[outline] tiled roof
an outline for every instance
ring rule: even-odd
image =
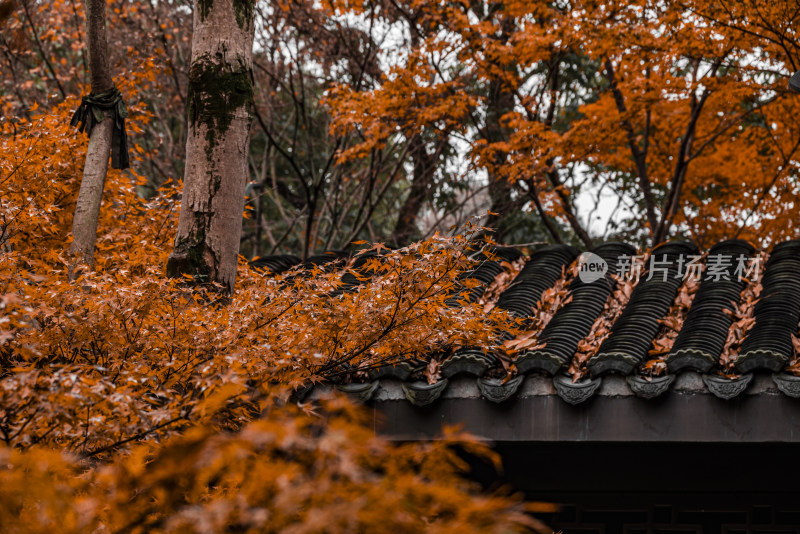
[[[749,386],[754,372],[770,372],[777,390],[791,397],[800,397],[800,378],[797,374],[795,340],[800,320],[800,239],[777,244],[769,253],[760,253],[742,240],[730,240],[717,244],[702,255],[691,243],[673,242],[656,247],[649,255],[636,256],[636,248],[623,243],[606,243],[595,248],[589,258],[573,247],[562,245],[543,246],[524,259],[515,248],[496,247],[461,278],[473,278],[480,283],[450,301],[455,307],[462,298],[476,302],[511,262],[525,263],[496,299],[495,306],[517,317],[533,320],[539,300],[560,283],[566,292],[563,303],[535,335],[535,345],[518,353],[513,363],[517,371],[513,378],[500,380],[500,361],[481,349],[467,348],[453,352],[440,366],[441,379],[433,384],[415,379],[424,363],[407,362],[370,371],[371,383],[338,385],[365,401],[374,395],[382,379],[400,380],[405,397],[418,407],[434,402],[447,390],[449,379],[458,375],[474,376],[482,396],[490,402],[503,402],[515,397],[527,375],[550,376],[557,396],[572,404],[584,403],[599,390],[605,376],[621,374],[632,395],[650,399],[666,393],[681,373],[700,374],[707,390],[725,400],[739,395]],[[258,259],[256,265],[278,273],[300,263],[295,256],[272,256]],[[333,265],[347,256],[339,250],[307,259],[306,265]],[[595,276],[588,270],[580,271],[580,265],[598,261],[608,268]],[[348,272],[339,291],[355,290],[360,281]],[[686,280],[696,265],[703,265],[699,280],[693,285]],[[637,281],[616,274],[635,273],[637,264],[643,266]],[[355,260],[363,266],[365,256]]]

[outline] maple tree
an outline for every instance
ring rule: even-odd
[[[254,78],[261,89],[255,96],[255,127],[253,133],[251,164],[253,180],[249,189],[249,215],[245,222],[243,247],[250,255],[269,254],[281,250],[306,257],[316,250],[343,247],[355,240],[385,241],[400,245],[408,244],[422,204],[441,188],[436,184],[451,184],[450,173],[440,165],[451,155],[452,149],[447,143],[434,141],[422,133],[409,143],[400,140],[370,151],[359,160],[344,160],[338,156],[360,142],[358,136],[347,132],[340,134],[330,129],[330,111],[324,97],[337,83],[345,83],[356,88],[372,88],[382,77],[381,46],[382,36],[365,31],[356,21],[332,17],[326,6],[311,2],[280,2],[256,6],[259,19],[265,21],[256,34],[257,51],[254,55]],[[366,6],[367,11],[360,19],[373,20],[382,7],[375,3]],[[417,187],[400,203],[408,186],[403,177],[417,176]],[[451,198],[439,195],[438,204],[447,204]],[[412,170],[406,168],[409,160],[414,161]]]
[[[133,50],[117,82],[130,107],[132,170],[109,169],[98,224],[94,269],[69,282],[68,241],[86,154],[88,140],[68,124],[87,79],[73,61],[81,54],[80,46],[62,46],[74,36],[79,44],[84,15],[65,1],[47,7],[29,4],[11,14],[5,27],[15,37],[9,70],[4,70],[3,110],[8,111],[0,127],[0,395],[0,524],[9,532],[120,530],[147,532],[218,528],[222,524],[252,532],[275,527],[290,531],[348,530],[519,531],[542,528],[516,496],[484,495],[461,475],[466,466],[453,445],[496,460],[486,447],[456,433],[429,444],[394,445],[374,435],[359,407],[341,397],[301,406],[286,402],[293,389],[310,382],[366,372],[370,367],[470,343],[492,346],[495,327],[509,321],[501,312],[487,316],[478,304],[456,308],[445,303],[469,263],[467,238],[434,238],[367,263],[373,276],[362,291],[329,296],[341,282],[342,271],[290,272],[274,278],[239,264],[237,298],[222,303],[212,289],[183,287],[181,281],[164,279],[163,271],[177,227],[179,200],[170,181],[155,189],[157,181],[136,171],[161,167],[162,147],[154,147],[151,132],[167,137],[152,96],[172,83],[166,47]],[[109,6],[109,25],[128,29],[135,15],[145,20],[149,7],[128,5],[126,11]],[[39,64],[44,53],[52,66],[28,73],[30,84],[13,86],[9,78],[29,62]],[[45,15],[76,33],[42,32]],[[111,64],[122,68],[119,55],[119,35],[111,32]]]
[[[797,99],[787,96],[787,79],[798,63],[797,14],[795,2],[775,2],[762,11],[758,2],[737,3],[735,7],[709,2],[521,2],[509,1],[433,4],[420,1],[393,2],[407,28],[423,36],[394,65],[379,87],[366,92],[341,84],[331,98],[335,128],[359,131],[366,140],[347,154],[353,157],[385,144],[397,134],[421,127],[455,130],[472,141],[468,156],[476,167],[485,169],[492,184],[503,176],[517,191],[511,198],[530,199],[531,208],[564,221],[586,246],[594,241],[574,209],[578,191],[600,187],[610,189],[629,213],[616,231],[638,241],[656,245],[671,236],[684,235],[703,246],[735,235],[762,243],[790,235],[797,215],[789,207],[796,194],[797,153],[800,141],[793,117],[797,116]],[[359,11],[348,3],[331,3],[338,12]],[[558,228],[548,227],[553,240],[560,240]]]
[[[87,138],[68,126],[79,96],[91,92],[85,13],[72,2],[0,1],[0,111],[0,524],[11,532],[111,530],[154,532],[233,525],[253,532],[271,525],[290,531],[348,530],[515,531],[539,527],[517,497],[483,495],[459,475],[464,466],[451,443],[496,459],[485,447],[455,433],[433,443],[393,445],[373,435],[359,409],[341,396],[299,406],[288,398],[309,383],[363,380],[375,366],[406,361],[434,362],[420,376],[436,381],[436,361],[462,347],[479,346],[500,356],[506,378],[513,376],[515,354],[537,347],[538,335],[556,311],[568,303],[573,264],[537,304],[530,322],[516,321],[492,305],[521,264],[509,264],[477,303],[452,300],[472,283],[459,277],[472,266],[479,228],[448,238],[431,231],[470,216],[470,199],[482,196],[497,210],[488,221],[507,236],[591,243],[599,240],[576,209],[575,196],[595,186],[609,188],[629,208],[616,233],[652,244],[674,235],[689,236],[701,246],[734,234],[764,245],[791,234],[797,226],[796,197],[798,100],[785,97],[786,73],[798,68],[797,14],[791,2],[725,4],[691,0],[668,2],[406,2],[368,3],[291,1],[253,4],[253,28],[238,21],[249,2],[223,2],[237,29],[260,40],[252,59],[252,103],[252,117],[235,126],[239,142],[252,136],[250,149],[207,155],[207,131],[188,120],[197,109],[198,71],[191,47],[193,31],[218,14],[209,2],[108,2],[108,64],[128,108],[132,169],[109,169],[97,223],[94,269],[69,282],[69,244],[88,147]],[[236,182],[229,192],[226,268],[218,281],[237,290],[230,299],[163,277],[181,209],[190,218],[192,186],[190,166],[199,164]],[[304,255],[362,240],[407,242],[430,233],[402,250],[369,247],[343,265],[271,274],[250,269],[235,253],[245,203],[243,251],[250,256],[282,250]],[[632,285],[621,280],[589,337],[582,341],[571,371],[576,380],[630,297]],[[750,325],[759,285],[746,287],[722,362],[729,362]],[[677,325],[666,325],[655,349],[665,351]],[[673,309],[682,314],[691,288],[685,287]],[[341,285],[346,272],[362,287],[356,292]],[[245,87],[251,81],[248,57],[239,76]],[[535,214],[518,227],[521,209]],[[187,140],[197,158],[186,159]]]
[[[174,200],[167,195],[144,202],[125,173],[110,171],[106,193],[119,209],[101,211],[95,272],[84,272],[74,284],[67,281],[68,259],[59,252],[70,227],[69,206],[77,196],[85,139],[63,122],[74,102],[69,102],[6,131],[2,137],[3,160],[4,238],[0,269],[0,364],[0,441],[4,442],[0,518],[6,530],[23,533],[52,527],[75,532],[96,528],[153,532],[227,523],[254,532],[269,524],[313,532],[325,528],[409,528],[513,531],[538,526],[515,498],[481,496],[456,473],[465,466],[450,446],[453,440],[395,447],[372,434],[361,411],[342,398],[325,401],[315,410],[285,404],[291,390],[309,381],[362,372],[373,366],[468,344],[491,346],[496,327],[513,328],[502,313],[486,315],[480,303],[454,308],[446,303],[468,264],[468,239],[433,239],[371,260],[367,265],[374,274],[361,291],[329,296],[341,283],[341,271],[289,272],[273,278],[239,264],[240,288],[234,300],[221,307],[213,290],[189,290],[161,275],[169,237],[175,231]],[[465,442],[477,452],[487,453],[485,446]],[[31,200],[28,191],[41,193]]]
[[[245,532],[281,531],[294,532],[327,532],[421,530],[436,532],[512,532],[532,528],[543,531],[540,524],[525,513],[525,506],[510,506],[506,497],[469,497],[471,488],[455,474],[465,465],[453,449],[439,443],[391,446],[369,434],[362,414],[348,403],[334,400],[324,403],[326,418],[306,416],[296,408],[273,408],[268,418],[251,423],[235,434],[222,434],[196,428],[162,445],[152,444],[139,445],[128,455],[104,467],[85,472],[76,458],[53,451],[0,449],[4,467],[0,472],[0,515],[6,532],[36,532],[56,528],[61,532],[111,531],[148,532],[218,532],[233,529]]]
[[[644,2],[626,7],[617,4],[478,2],[462,13],[453,4],[440,10],[411,2],[357,6],[335,2],[256,3],[256,52],[253,57],[255,91],[242,252],[250,257],[278,252],[312,255],[315,250],[344,247],[353,240],[385,241],[401,245],[491,208],[490,183],[496,199],[509,202],[494,222],[510,241],[596,242],[613,236],[652,245],[669,237],[688,237],[704,248],[723,238],[737,236],[765,245],[784,237],[796,222],[787,207],[795,193],[797,135],[791,125],[798,99],[787,97],[786,80],[798,62],[792,2],[779,2],[766,11],[745,2],[730,13],[702,2],[671,2],[656,8]],[[111,69],[124,81],[135,64],[152,79],[140,79],[136,92],[123,95],[144,102],[154,119],[146,122],[139,168],[147,179],[139,191],[152,196],[160,185],[184,174],[192,12],[176,4],[147,4],[109,11]],[[80,94],[75,84],[83,80],[80,46],[56,44],[68,35],[30,30],[48,15],[70,31],[70,43],[81,43],[82,31],[69,4],[54,3],[47,15],[35,4],[8,21],[7,116],[26,115],[28,104],[63,93]],[[613,216],[604,229],[592,224],[585,206],[594,195],[603,195]],[[690,139],[696,153],[679,165],[680,139]],[[486,112],[511,92],[511,110]],[[506,43],[486,37],[501,31],[501,18],[509,28]],[[691,124],[692,86],[697,100],[697,122]],[[711,84],[714,60],[722,57],[718,80]],[[729,43],[729,55],[720,56],[714,46]],[[611,57],[614,91],[603,57]],[[505,70],[496,73],[495,58],[502,58]],[[649,74],[636,68],[644,62],[652,67]],[[746,27],[760,13],[765,21]],[[638,144],[630,148],[629,126]],[[490,98],[495,86],[505,95]]]

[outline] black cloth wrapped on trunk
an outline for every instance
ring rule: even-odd
[[[93,127],[108,117],[114,122],[111,147],[112,169],[125,169],[129,167],[129,159],[125,121],[127,114],[127,109],[119,89],[115,88],[96,94],[92,93],[82,98],[81,104],[75,112],[70,122],[70,126],[79,126],[79,132],[85,132],[90,137]]]

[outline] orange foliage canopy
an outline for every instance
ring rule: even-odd
[[[549,213],[570,224],[579,236],[580,222],[573,205],[575,191],[603,186],[632,211],[624,229],[633,237],[655,245],[674,235],[685,235],[704,248],[724,238],[739,237],[763,244],[794,236],[799,223],[794,203],[797,197],[800,100],[787,93],[788,76],[800,67],[799,14],[795,0],[720,2],[706,0],[530,2],[515,0],[446,3],[406,0],[382,12],[385,22],[416,36],[401,55],[390,56],[393,63],[377,88],[360,91],[343,84],[329,95],[334,131],[358,131],[365,141],[343,153],[342,158],[358,158],[400,133],[409,137],[422,128],[439,136],[458,135],[471,141],[468,154],[474,166],[520,185],[519,194],[534,192]],[[323,2],[333,17],[360,11],[351,2]],[[500,111],[505,133],[498,139],[489,120]],[[513,106],[497,107],[497,92],[513,95]]]
[[[0,380],[0,519],[4,532],[117,532],[219,531],[224,526],[248,532],[391,531],[471,532],[520,531],[539,527],[516,498],[483,496],[459,475],[465,466],[452,447],[454,442],[497,463],[486,447],[454,433],[432,444],[391,445],[375,435],[362,410],[341,397],[299,407],[286,402],[291,389],[305,383],[466,344],[492,346],[497,329],[513,327],[499,310],[487,315],[478,303],[455,308],[445,303],[459,285],[458,274],[467,267],[466,238],[435,238],[373,261],[367,266],[376,274],[361,291],[333,295],[343,272],[291,272],[271,278],[240,265],[240,290],[229,303],[216,302],[216,293],[189,289],[162,276],[177,211],[176,201],[162,194],[145,203],[135,193],[136,179],[117,171],[110,171],[99,230],[96,272],[83,274],[73,285],[67,282],[64,252],[68,246],[71,208],[79,185],[85,140],[64,126],[74,100],[52,108],[31,110],[31,119],[4,126],[0,140]],[[149,120],[141,109],[137,120]]]
[[[248,531],[515,531],[536,526],[514,498],[481,496],[457,474],[463,466],[450,445],[457,436],[430,444],[391,445],[365,427],[363,413],[340,397],[300,408],[286,403],[291,390],[311,381],[357,374],[373,366],[468,346],[494,347],[515,325],[501,312],[476,303],[457,308],[447,304],[468,264],[465,238],[433,238],[368,263],[375,276],[359,291],[332,295],[343,272],[288,273],[269,278],[240,265],[238,294],[224,306],[211,294],[162,278],[179,207],[169,187],[144,202],[136,193],[145,180],[135,173],[109,172],[98,231],[96,271],[68,284],[64,256],[86,148],[85,138],[65,126],[83,90],[81,16],[68,1],[45,3],[22,2],[4,23],[9,64],[0,83],[0,336],[0,524],[5,532],[75,531],[214,531],[224,524]],[[658,238],[659,231],[686,233],[702,245],[734,235],[763,242],[793,234],[797,225],[796,195],[798,102],[784,97],[786,65],[797,67],[794,3],[743,1],[726,10],[713,2],[576,2],[569,4],[513,1],[436,3],[414,0],[386,6],[386,22],[414,29],[417,44],[402,51],[378,85],[362,91],[342,85],[326,93],[335,132],[358,131],[362,142],[339,154],[341,161],[360,158],[396,135],[425,131],[469,138],[471,162],[511,181],[523,181],[551,214],[570,220],[568,170],[584,164],[593,180],[610,183],[619,195],[628,194],[646,216],[634,229]],[[161,20],[166,3],[129,3],[109,11],[109,24],[118,30],[117,84],[130,108],[129,131],[134,163],[170,178],[181,150],[182,124],[153,125],[182,114],[182,87],[173,62],[187,51],[186,12]],[[508,136],[488,135],[484,121],[491,103],[489,88],[514,96],[513,108],[502,117]],[[359,16],[364,5],[330,0],[303,7],[332,16]],[[147,47],[123,39],[130,27],[149,38]],[[586,67],[587,78],[580,83],[565,74],[575,65]],[[543,322],[559,303],[548,301],[538,311]],[[472,451],[488,455],[486,448],[466,441]]]
[[[0,100],[5,119],[0,124],[0,528],[4,532],[208,532],[232,528],[247,532],[371,531],[500,532],[541,529],[517,497],[483,495],[461,476],[465,466],[454,445],[498,463],[498,457],[469,437],[452,432],[436,443],[393,445],[375,435],[362,410],[340,396],[300,407],[286,402],[293,387],[347,372],[468,343],[493,345],[493,333],[508,320],[500,311],[487,316],[477,304],[455,309],[444,302],[457,286],[457,275],[469,262],[464,253],[465,239],[433,239],[372,263],[376,276],[362,291],[330,296],[343,271],[262,276],[241,264],[239,293],[225,306],[213,294],[191,290],[162,276],[179,209],[171,185],[145,202],[136,192],[145,180],[134,172],[109,171],[99,225],[95,272],[82,275],[73,285],[67,282],[65,256],[87,139],[67,126],[83,85],[74,86],[82,23],[68,2],[53,2],[15,11],[5,26],[16,37],[16,69],[47,56],[18,91],[22,99],[5,90]],[[128,126],[135,168],[161,161],[153,154],[153,122],[167,101],[147,102],[141,97],[169,82],[169,62],[159,48],[132,50],[117,82],[131,110]],[[26,41],[27,16],[36,21],[47,11],[56,30]],[[134,14],[139,7],[110,10],[111,26]],[[61,103],[47,88],[77,89]],[[154,31],[169,43],[172,21]]]
[[[457,473],[466,466],[446,443],[463,437],[451,434],[446,442],[393,446],[374,436],[364,420],[362,412],[340,398],[323,402],[324,416],[304,414],[297,408],[275,406],[235,435],[197,427],[166,443],[149,442],[105,465],[88,470],[75,457],[47,449],[23,451],[0,447],[0,521],[8,534],[51,531],[69,533],[125,531],[135,533],[178,532],[342,532],[365,531],[383,533],[401,531],[454,532],[512,532],[540,525],[505,497],[477,497]],[[486,454],[485,447],[470,447],[477,454]]]

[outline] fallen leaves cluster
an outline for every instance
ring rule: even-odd
[[[794,356],[787,365],[786,372],[790,373],[796,376],[800,376],[800,325],[798,325],[798,329],[796,333],[792,335],[792,341],[794,352]]]
[[[632,294],[635,283],[633,279],[628,277],[620,277],[614,273],[610,274],[616,284],[615,290],[607,299],[602,312],[593,324],[589,334],[581,341],[569,367],[568,372],[572,377],[573,382],[577,382],[588,374],[586,362],[596,353],[600,346],[610,334],[613,325],[622,313]]]
[[[579,260],[575,260],[570,266],[562,270],[562,274],[553,286],[543,292],[535,307],[533,315],[523,328],[523,332],[502,344],[505,351],[512,356],[522,351],[531,351],[544,348],[546,343],[540,343],[538,339],[544,329],[557,312],[572,301],[569,289],[570,284],[577,277],[580,267]]]
[[[486,289],[479,300],[485,312],[489,312],[496,304],[499,297],[510,285],[525,265],[526,257],[521,257],[511,262],[505,261],[501,261],[503,270]]]
[[[649,354],[650,358],[641,366],[641,373],[646,377],[653,377],[663,375],[667,370],[665,359],[670,352],[688,314],[695,295],[699,287],[699,280],[693,276],[685,277],[676,297],[666,316],[658,321],[662,326],[653,342]]]
[[[759,269],[754,277],[745,279],[745,286],[740,295],[738,302],[731,302],[731,308],[726,308],[722,311],[730,316],[732,321],[719,362],[721,374],[731,378],[737,377],[733,367],[744,339],[755,324],[754,309],[759,300],[763,288],[761,282],[763,274]],[[759,258],[760,265],[766,265],[767,253],[762,251]]]

